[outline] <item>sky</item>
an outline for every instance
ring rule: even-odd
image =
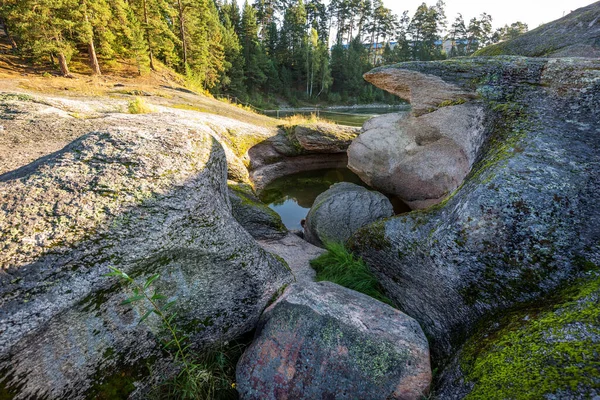
[[[558,19],[576,9],[591,4],[598,0],[571,0],[567,1],[549,0],[445,0],[447,18],[450,26],[458,13],[462,13],[466,23],[473,17],[478,17],[481,13],[486,12],[492,16],[494,29],[514,22],[519,21],[527,23],[530,30],[535,28],[542,24]],[[411,17],[420,4],[425,1],[429,5],[434,5],[437,0],[383,0],[385,6],[392,9],[395,14],[401,15],[403,11],[408,10]],[[245,0],[237,0],[241,8]],[[251,4],[253,0],[248,0]]]
[[[464,19],[467,24],[471,18],[476,17],[485,12],[491,15],[493,19],[493,27],[497,28],[518,21],[527,23],[530,30],[536,28],[540,25],[558,19],[576,9],[593,3],[598,0],[571,0],[567,1],[547,0],[496,0],[492,1],[480,0],[446,0],[446,14],[450,26],[458,13],[462,13]],[[383,0],[385,6],[392,9],[395,14],[401,15],[404,10],[409,10],[409,15],[413,15],[419,5],[424,2],[429,5],[434,5],[437,0]]]

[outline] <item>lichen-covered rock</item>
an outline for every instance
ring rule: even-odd
[[[394,215],[393,207],[389,199],[379,192],[369,190],[353,183],[343,182],[334,184],[326,191],[320,194],[316,199],[307,216],[304,228],[304,238],[309,242],[322,247],[324,243],[331,242],[344,243],[360,228],[381,219]]]
[[[486,142],[471,172],[461,187],[445,202],[429,209],[391,218],[362,228],[350,241],[350,248],[364,259],[391,297],[405,312],[418,320],[431,341],[433,351],[440,363],[470,334],[477,321],[519,303],[531,301],[553,290],[566,280],[582,272],[581,257],[600,265],[600,214],[597,209],[600,193],[600,129],[600,61],[579,59],[531,59],[519,57],[496,57],[448,60],[441,62],[400,64],[388,68],[405,69],[439,77],[451,84],[479,94],[483,111]]]
[[[163,351],[161,341],[167,337],[158,318],[153,316],[138,324],[149,305],[141,302],[132,308],[120,303],[132,292],[114,279],[105,277],[110,265],[121,269],[140,282],[157,272],[161,276],[151,286],[175,302],[176,324],[190,337],[193,347],[199,349],[213,342],[231,339],[254,328],[261,312],[275,293],[293,279],[285,264],[260,248],[252,238],[232,217],[227,185],[227,163],[222,147],[210,133],[210,127],[197,124],[196,129],[157,123],[158,116],[115,115],[107,117],[109,125],[83,136],[55,154],[2,176],[0,180],[0,384],[0,392],[18,399],[41,398],[91,398],[119,390],[124,397],[133,390],[140,392],[150,382],[176,370],[169,366],[172,359]]]
[[[360,128],[347,126],[338,125],[320,122],[316,123],[304,124],[296,126],[294,133],[297,141],[304,150],[319,153],[344,153],[350,144],[360,133]]]
[[[348,167],[372,187],[400,198],[413,209],[420,209],[440,202],[460,185],[470,170],[484,141],[483,116],[482,107],[476,103],[449,105],[418,117],[413,115],[393,114],[374,118],[363,125],[363,132],[351,145],[348,150]],[[384,88],[393,85],[388,79],[401,79],[402,74],[395,73],[396,69],[385,69],[377,73],[368,74],[367,79],[377,82],[386,81]],[[407,86],[415,87],[410,93],[421,93],[417,88],[422,79],[406,82]],[[412,80],[418,73],[414,72],[409,75]]]
[[[232,205],[232,213],[235,219],[257,240],[280,239],[288,234],[287,230],[278,214],[258,199],[249,185],[229,182],[229,195]]]
[[[267,309],[261,318],[255,339],[239,361],[237,368],[238,390],[242,399],[270,400],[285,399],[418,399],[427,394],[431,378],[431,373],[427,340],[417,323],[411,318],[391,307],[367,296],[328,282],[321,282],[290,286],[279,300]]]
[[[487,324],[466,343],[450,365],[441,375],[439,389],[435,394],[441,399],[515,399],[519,398],[552,399],[600,399],[600,299],[600,276],[596,275],[554,294],[542,304],[507,313],[492,324]]]
[[[489,46],[477,51],[474,55],[481,56],[516,55],[534,57],[575,57],[600,58],[600,2],[596,2],[585,7],[580,8],[557,20],[540,26],[513,39]]]

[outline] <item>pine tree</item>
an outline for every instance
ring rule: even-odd
[[[242,52],[242,48],[241,44],[229,17],[230,13],[226,12],[222,14],[223,33],[224,67],[216,89],[220,92],[224,92],[231,93],[239,97],[245,97],[246,91],[244,80],[244,58]]]
[[[80,20],[77,14],[79,4],[74,0],[21,0],[15,4],[15,8],[11,8],[7,18],[12,22],[16,33],[23,43],[25,51],[30,53],[38,60],[46,56],[50,57],[57,56],[62,76],[71,77],[68,65],[71,57],[75,51],[76,39],[74,34]]]
[[[0,25],[10,43],[13,50],[14,51],[18,50],[18,46],[12,34],[11,35],[12,29],[9,25],[9,21],[7,17],[9,16],[11,12],[16,6],[16,0],[2,0],[0,3]]]
[[[464,20],[462,14],[459,13],[451,26],[450,30],[447,34],[446,39],[451,41],[451,51],[449,55],[451,57],[462,56],[466,55],[466,51],[465,44],[467,37],[467,31]]]
[[[246,1],[243,8],[241,22],[241,41],[246,68],[246,83],[249,89],[251,90],[260,88],[267,80],[267,76],[263,69],[266,65],[266,56],[258,38],[258,26],[256,12],[252,6]]]

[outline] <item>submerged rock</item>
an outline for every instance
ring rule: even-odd
[[[394,215],[393,207],[389,200],[382,194],[352,183],[343,182],[334,184],[326,191],[317,196],[307,216],[304,228],[304,238],[309,242],[322,247],[324,243],[331,242],[345,243],[357,230],[364,226],[381,219]]]
[[[540,26],[513,39],[486,47],[476,52],[477,56],[516,55],[534,57],[577,57],[600,58],[600,2],[596,2],[585,7],[579,8],[560,19]]]
[[[321,282],[290,286],[279,300],[266,310],[261,319],[254,341],[241,358],[237,367],[238,390],[242,399],[321,399],[325,398],[348,399],[419,399],[427,394],[431,378],[431,373],[427,340],[417,323],[411,318],[391,307],[367,296],[342,287],[330,282]]]
[[[432,348],[439,364],[456,350],[480,320],[517,304],[534,300],[558,287],[565,281],[581,274],[585,264],[582,258],[600,265],[600,215],[597,211],[600,193],[600,87],[600,60],[568,59],[531,59],[519,57],[460,59],[426,63],[406,63],[375,70],[374,74],[383,73],[384,69],[406,70],[442,79],[446,82],[479,95],[477,102],[484,112],[485,143],[472,171],[459,189],[441,205],[374,223],[361,230],[349,241],[351,249],[364,259],[393,300],[407,313],[418,320],[431,341]],[[419,92],[415,86],[410,93]]]
[[[156,273],[161,275],[151,286],[174,302],[175,324],[190,337],[193,348],[200,349],[216,341],[232,339],[253,329],[262,311],[274,294],[293,279],[285,263],[262,249],[232,216],[227,184],[227,162],[222,146],[208,133],[209,127],[200,130],[156,123],[157,116],[125,116],[113,115],[104,127],[81,137],[57,153],[3,176],[0,180],[0,336],[0,393],[7,393],[17,399],[42,398],[92,398],[117,391],[124,396],[135,390],[138,396],[150,382],[175,371],[161,343],[168,336],[157,317],[152,315],[142,324],[137,324],[149,305],[141,302],[132,307],[120,304],[132,291],[106,275],[110,265],[119,268],[140,282]]]

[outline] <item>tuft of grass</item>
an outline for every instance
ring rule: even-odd
[[[149,105],[148,105],[144,99],[137,97],[135,99],[131,100],[128,104],[128,112],[131,114],[143,114],[150,113],[153,111]]]
[[[310,116],[305,115],[301,114],[295,114],[281,119],[283,127],[294,127],[298,125],[310,124],[319,122],[333,124],[337,124],[336,122],[332,121],[319,117],[315,113],[311,113]]]
[[[352,254],[343,244],[337,243],[326,243],[325,246],[328,251],[310,262],[311,266],[317,272],[316,281],[329,281],[370,296],[391,306],[395,306],[393,302],[383,294],[383,288],[370,271],[364,261],[360,258]]]

